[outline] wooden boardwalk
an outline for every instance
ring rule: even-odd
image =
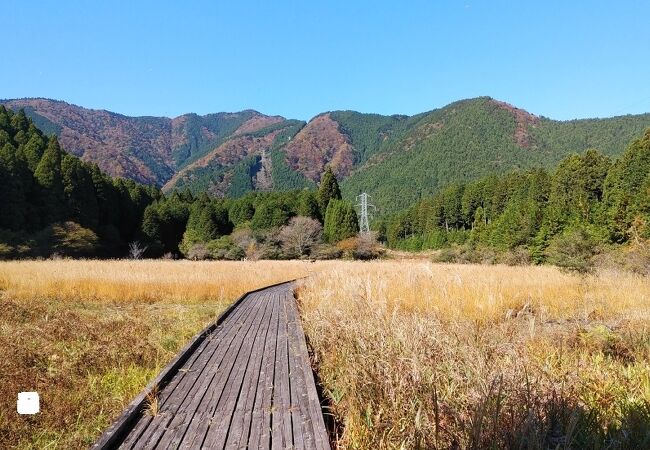
[[[318,450],[330,448],[321,408],[307,352],[305,338],[299,319],[291,282],[249,293],[241,298],[213,325],[196,337],[103,435],[93,448],[98,449],[311,449]],[[157,388],[158,413],[154,416],[144,411],[148,403],[147,394]]]

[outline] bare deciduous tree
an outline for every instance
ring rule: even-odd
[[[298,216],[291,219],[288,225],[282,227],[279,234],[279,238],[282,244],[283,249],[288,255],[293,256],[301,257],[307,254],[313,245],[319,241],[322,231],[322,226],[317,220],[307,217]]]
[[[141,259],[148,247],[143,245],[138,241],[134,241],[129,244],[129,257],[132,259]]]

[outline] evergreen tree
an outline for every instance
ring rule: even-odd
[[[46,140],[39,131],[38,133],[32,133],[27,143],[23,146],[23,150],[29,169],[34,172],[41,158],[46,147]]]
[[[321,179],[318,191],[318,200],[321,216],[325,215],[330,199],[336,199],[340,200],[342,198],[339,186],[336,178],[330,166],[328,166]]]
[[[229,217],[233,224],[237,226],[246,222],[250,221],[253,217],[255,210],[251,197],[246,196],[232,202],[229,211]]]
[[[643,137],[631,143],[622,156],[614,165],[609,172],[604,183],[604,200],[607,211],[607,222],[611,239],[615,242],[624,242],[629,236],[630,229],[636,218],[641,216],[646,194],[643,189],[650,170],[650,129],[648,129]]]
[[[317,196],[313,191],[304,190],[300,193],[297,211],[297,216],[309,217],[317,220],[322,221],[322,215],[321,217]]]
[[[11,110],[7,110],[4,105],[0,105],[0,130],[3,131],[8,134],[8,132],[11,128],[11,114],[13,114]]]
[[[189,217],[191,204],[183,200],[181,196],[174,194],[168,198],[158,200],[147,207],[144,212],[142,226],[142,231],[151,250],[152,255],[157,256],[166,253],[179,254],[179,246],[186,228]]]
[[[87,167],[76,157],[69,155],[64,155],[61,166],[63,179],[64,191],[67,203],[67,208],[70,213],[70,219],[86,228],[93,229],[97,227],[99,219],[99,209],[92,177]]]
[[[30,122],[25,113],[24,109],[20,109],[18,112],[13,114],[10,121],[11,125],[16,132],[16,134],[21,133],[19,132],[27,133],[29,129]]]
[[[10,143],[6,143],[0,150],[0,228],[12,230],[22,230],[26,223],[27,204],[25,182],[22,178],[25,172],[20,167],[21,161],[16,158],[15,149]]]
[[[326,241],[332,243],[337,242],[350,237],[355,236],[358,232],[359,227],[356,213],[352,205],[342,200],[333,199],[329,203],[325,216],[324,235]]]
[[[213,201],[203,199],[199,199],[192,204],[186,229],[184,233],[182,242],[180,246],[182,252],[187,256],[193,245],[197,243],[207,243],[224,235],[229,234],[232,230],[232,225],[228,218],[228,210],[223,206]]]
[[[251,228],[259,230],[262,229],[268,229],[282,226],[287,224],[292,215],[291,211],[285,203],[275,199],[268,199],[258,204],[255,209],[255,213],[252,218],[251,223]]]
[[[99,168],[96,164],[91,164],[89,170],[95,192],[98,205],[98,220],[102,227],[107,228],[114,228],[116,231],[116,227],[119,222],[119,204],[118,195],[111,179],[101,172]]]
[[[39,207],[41,222],[43,225],[61,221],[66,217],[66,204],[64,192],[63,179],[61,171],[62,152],[56,137],[51,137],[49,141],[48,145],[44,153],[35,170],[34,175],[39,193]]]
[[[485,214],[484,210],[482,206],[478,206],[475,211],[474,215],[474,219],[472,225],[472,241],[476,243],[481,242],[487,225],[486,220]]]

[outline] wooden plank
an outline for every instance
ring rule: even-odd
[[[206,361],[212,356],[220,341],[225,338],[224,327],[228,328],[236,326],[236,322],[241,319],[243,314],[250,310],[243,308],[238,308],[211,332],[206,337],[202,343],[159,395],[159,402],[160,412],[162,416],[157,420],[162,421],[164,416],[173,415],[176,411],[182,395],[188,392],[206,367]],[[141,437],[145,429],[151,425],[153,418],[145,413],[140,418],[127,437],[118,448],[123,449],[130,449]],[[155,423],[152,428],[156,427]]]
[[[154,418],[142,415],[143,399],[136,398],[123,414],[102,436],[93,448],[115,448],[122,442],[122,448],[160,448],[275,449],[326,450],[330,448],[303,332],[291,284],[280,283],[243,295],[212,324],[195,337],[156,380],[161,390],[158,397],[160,413]],[[146,390],[140,395],[146,397]]]
[[[204,443],[202,448],[222,448],[227,437],[229,425],[235,409],[237,400],[241,391],[242,384],[246,370],[250,361],[253,349],[253,345],[262,330],[261,325],[262,321],[255,323],[259,330],[253,339],[249,339],[235,362],[231,376],[223,392],[223,395],[219,399],[213,398],[207,406],[206,416],[206,423]],[[268,301],[269,293],[259,300],[264,303],[265,307],[264,315],[261,319],[268,319],[271,312],[271,305]]]
[[[299,325],[294,299],[286,293],[283,293],[284,300],[287,305],[287,309],[289,344],[289,364],[291,384],[291,411],[293,428],[294,446],[297,450],[307,449],[312,450],[316,450],[313,425],[310,415],[309,405],[309,401],[303,365],[307,362],[304,358],[298,334],[302,332]]]
[[[308,400],[308,405],[313,431],[314,441],[315,445],[318,450],[329,450],[331,449],[325,425],[322,411],[311,366],[309,359],[305,336],[299,320],[295,320],[294,324],[296,328],[296,336],[298,343],[300,357],[303,361],[302,365]],[[298,312],[297,305],[293,297],[293,293],[286,294],[291,297],[290,302],[295,312],[296,318],[298,318]]]
[[[269,331],[265,345],[260,377],[258,381],[257,392],[252,414],[250,435],[248,438],[248,448],[253,449],[268,450],[270,447],[270,438],[272,406],[274,387],[274,380],[275,362],[278,330],[280,315],[280,295],[272,295],[271,298],[274,308]],[[241,446],[242,442],[240,444],[240,448],[246,448]]]
[[[248,324],[247,317],[255,312],[251,306],[249,296],[239,305],[242,315],[234,321],[229,322],[229,327],[222,329],[221,338],[213,341],[214,345],[212,352],[208,352],[203,359],[203,370],[194,377],[187,377],[188,382],[183,389],[178,389],[172,393],[165,413],[153,418],[149,427],[141,435],[133,448],[154,448],[165,434],[170,434],[179,427],[185,427],[184,419],[188,413],[194,413],[185,407],[180,406],[187,403],[189,397],[205,392],[202,382],[207,384],[229,348]],[[195,402],[197,406],[200,399]]]
[[[292,429],[290,408],[291,404],[290,393],[290,382],[288,370],[288,351],[287,328],[286,302],[280,301],[280,319],[277,342],[275,369],[274,391],[272,417],[272,434],[271,449],[285,449],[293,447]]]
[[[250,308],[250,312],[243,324],[242,328],[236,334],[229,346],[222,346],[219,350],[216,360],[209,363],[208,376],[203,376],[199,386],[190,393],[181,405],[178,412],[172,421],[167,431],[158,444],[160,448],[175,448],[183,443],[182,447],[189,448],[191,442],[199,441],[193,448],[197,448],[201,445],[205,432],[202,425],[204,410],[210,399],[214,397],[219,398],[222,394],[224,388],[228,381],[235,360],[246,340],[250,339],[250,335],[256,331],[255,319],[259,316],[259,312],[263,305],[256,301],[256,296],[252,294],[246,307]]]
[[[263,362],[268,342],[275,339],[270,336],[277,332],[277,324],[274,328],[273,320],[277,321],[277,308],[273,293],[268,293],[266,300],[268,303],[268,315],[264,320],[262,324],[264,328],[264,334],[259,336],[259,340],[254,344],[250,362],[244,380],[241,391],[234,414],[231,421],[225,446],[226,449],[244,449],[248,448],[248,441],[251,428],[252,418],[258,393],[259,382],[264,372]]]
[[[125,435],[129,432],[137,418],[141,416],[143,408],[147,397],[154,389],[161,390],[177,372],[178,370],[187,360],[205,338],[208,333],[215,329],[218,324],[222,323],[245,298],[248,294],[248,292],[239,298],[228,308],[220,315],[214,323],[194,336],[188,343],[179,353],[161,372],[126,408],[122,414],[111,424],[94,444],[91,448],[93,450],[102,450],[114,448],[124,439]],[[272,286],[279,286],[287,282],[277,284]],[[256,292],[265,288],[262,288],[252,292]]]
[[[248,427],[250,423],[250,417],[255,398],[257,384],[261,369],[262,353],[267,336],[273,311],[272,293],[268,293],[263,300],[266,304],[265,314],[260,325],[259,331],[251,345],[251,351],[245,365],[241,364],[236,375],[232,378],[231,388],[226,399],[222,398],[215,412],[204,443],[204,448],[228,448],[227,441],[231,440],[229,448],[237,448],[244,428],[248,437]],[[247,421],[247,426],[243,423]]]

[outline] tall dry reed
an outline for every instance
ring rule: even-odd
[[[564,274],[551,267],[522,267],[447,265],[402,261],[398,262],[342,263],[326,268],[302,284],[299,294],[305,327],[334,417],[338,420],[339,448],[544,448],[641,448],[650,442],[650,281],[646,278],[612,272],[586,278]]]

